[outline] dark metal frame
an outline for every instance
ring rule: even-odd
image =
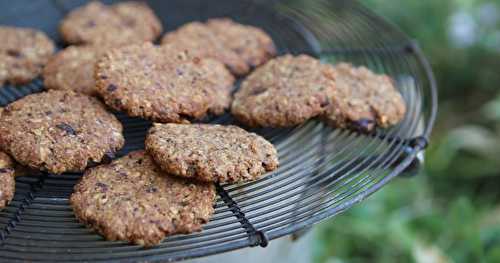
[[[258,181],[239,185],[216,185],[218,197],[215,216],[201,233],[169,237],[161,245],[148,250],[121,242],[106,241],[76,221],[67,200],[73,186],[81,175],[74,174],[30,176],[17,178],[15,199],[7,208],[0,212],[0,261],[80,261],[171,261],[210,255],[251,246],[266,246],[272,240],[301,230],[344,211],[369,196],[399,174],[419,163],[415,156],[425,148],[436,117],[437,107],[436,85],[430,66],[416,42],[409,39],[394,26],[375,15],[355,1],[329,1],[325,0],[307,1],[308,5],[302,8],[292,6],[302,1],[233,1],[221,0],[215,13],[206,14],[206,1],[191,0],[192,7],[199,6],[199,14],[185,19],[204,19],[211,16],[233,16],[236,20],[260,26],[273,36],[281,53],[307,53],[329,62],[345,60],[368,66],[374,70],[384,72],[394,77],[408,105],[407,118],[399,125],[387,130],[378,130],[370,134],[329,128],[318,121],[312,121],[298,127],[287,129],[266,129],[254,130],[273,142],[279,150],[281,163],[279,170]],[[119,155],[143,147],[144,134],[150,125],[147,121],[129,118],[122,114],[117,115],[124,124],[127,143]],[[59,19],[81,1],[46,1],[51,7],[42,9],[54,15],[41,13],[39,21],[35,16],[32,23],[57,38],[53,23],[47,18]],[[5,87],[0,89],[0,105],[4,105],[26,95],[43,89],[43,82],[38,79],[23,87]],[[5,7],[4,14],[0,10],[0,23],[20,24],[19,18],[26,16],[21,11]],[[157,12],[163,12],[162,4],[170,4],[181,10],[187,6],[186,1],[150,1]],[[232,123],[231,117],[227,115],[209,121],[219,123]],[[314,19],[323,15],[323,11],[331,21],[320,23]],[[187,21],[166,21],[177,26]],[[245,8],[245,14],[235,14]],[[302,9],[311,9],[309,15]]]

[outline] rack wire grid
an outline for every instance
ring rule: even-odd
[[[397,126],[368,134],[328,127],[315,119],[297,127],[282,129],[261,129],[253,130],[271,141],[278,150],[281,167],[264,178],[254,182],[235,185],[217,185],[218,198],[215,204],[215,214],[202,232],[168,237],[161,244],[150,249],[117,241],[107,241],[77,221],[68,202],[68,198],[81,174],[66,174],[17,177],[15,198],[0,214],[0,261],[152,261],[172,261],[209,255],[251,246],[265,246],[272,240],[295,232],[338,214],[366,198],[416,162],[416,157],[426,146],[437,111],[437,99],[435,83],[430,67],[417,44],[395,27],[376,15],[356,1],[312,0],[269,1],[263,0],[220,0],[216,1],[192,0],[148,1],[169,31],[192,20],[203,20],[213,17],[229,17],[239,22],[257,26],[265,30],[274,39],[280,54],[290,53],[294,54],[305,53],[316,57],[327,63],[347,61],[357,65],[365,65],[376,72],[388,74],[394,79],[407,104],[407,112],[403,121]],[[34,27],[43,30],[63,47],[57,32],[58,23],[70,9],[85,3],[81,1],[24,0],[20,1],[1,1],[0,6],[0,24]],[[143,147],[144,136],[151,123],[116,113],[124,125],[126,144],[118,156]],[[43,90],[43,81],[38,79],[27,85],[20,87],[7,86],[0,88],[0,106],[5,105],[28,94]],[[227,124],[232,122],[231,116],[227,115],[206,121]]]

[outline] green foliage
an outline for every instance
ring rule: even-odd
[[[343,214],[321,225],[317,230],[316,262],[500,262],[500,89],[500,1],[486,0],[460,0],[450,1],[420,0],[402,1],[364,0],[364,4],[397,25],[406,33],[418,40],[432,65],[438,81],[440,98],[439,115],[430,146],[427,150],[425,166],[420,175],[413,178],[395,180],[364,202]],[[457,23],[469,28],[469,38],[458,38],[454,32]]]
[[[410,179],[397,179],[365,202],[332,220],[321,225],[316,231],[319,241],[315,253],[317,262],[427,262],[430,258],[436,262],[480,262],[485,261],[500,262],[499,244],[500,240],[500,211],[490,212],[491,207],[478,207],[466,195],[450,200],[431,190],[433,182],[423,174]]]

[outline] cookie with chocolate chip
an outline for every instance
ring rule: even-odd
[[[231,109],[231,113],[242,123],[249,126],[274,127],[284,127],[300,124],[313,117],[323,114],[335,89],[335,80],[333,66],[322,63],[318,60],[306,55],[293,56],[287,55],[273,59],[254,71],[242,82],[241,87],[235,94]]]
[[[206,23],[196,22],[192,22],[184,25],[175,31],[166,34],[162,39],[162,44],[173,44],[182,46],[195,56],[212,58],[221,61],[230,69],[233,74],[241,76],[247,74],[251,69],[260,65],[266,62],[276,54],[276,50],[273,41],[270,36],[261,29],[251,26],[237,23],[230,19],[226,18],[209,19]]]
[[[9,204],[12,199],[14,195],[15,190],[14,167],[14,161],[5,153],[0,151],[0,210]]]
[[[97,99],[70,91],[49,90],[50,91],[29,95],[6,106],[0,117],[0,147],[21,164],[34,169],[43,170],[58,174],[65,172],[76,172],[83,171],[89,164],[96,163],[109,159],[113,154],[123,146],[124,140],[122,133],[122,126],[115,116],[107,111],[104,105]]]
[[[46,89],[71,90],[89,95],[96,95],[94,75],[94,66],[100,55],[104,53],[103,49],[99,47],[89,46],[70,46],[54,55],[49,61],[45,67],[43,72],[44,80],[44,85]]]
[[[336,87],[335,92],[330,98],[330,102],[324,117],[328,123],[336,127],[357,129],[363,131],[372,131],[376,126],[385,128],[399,123],[404,117],[406,110],[406,105],[404,99],[396,88],[393,81],[389,76],[382,74],[376,74],[365,67],[355,67],[346,63],[340,63],[334,68]]]
[[[0,86],[6,82],[14,84],[24,84],[29,82],[38,76],[54,51],[54,43],[42,32],[34,29],[6,26],[0,26]]]
[[[140,117],[158,122],[183,122],[194,119],[201,119],[208,114],[217,115],[221,114],[229,107],[234,78],[221,62],[210,59],[202,59],[191,56],[180,47],[169,45],[157,47],[148,42],[140,45],[133,45],[111,50],[104,55],[96,65],[96,87],[98,92],[107,104],[117,110],[125,111],[129,116]]]
[[[162,241],[165,236],[176,234],[185,234],[200,231],[203,225],[208,222],[214,211],[213,204],[215,197],[214,184],[196,182],[172,176],[164,172],[154,163],[153,159],[142,151],[136,151],[114,161],[110,164],[96,167],[87,170],[80,182],[76,185],[70,201],[77,218],[109,240],[121,240],[148,247],[154,246]]]
[[[258,179],[267,172],[274,170],[278,167],[278,159],[277,152],[272,144],[257,134],[248,132],[236,126],[227,126],[207,124],[155,124],[148,133],[145,144],[148,152],[164,171],[174,175],[207,182],[231,183],[254,180]]]
[[[140,43],[153,40],[158,37],[162,30],[161,23],[154,13],[145,3],[139,2],[124,2],[111,5],[106,5],[96,1],[93,1],[72,11],[65,17],[60,26],[60,31],[63,38],[67,43],[72,44],[121,45],[125,44]]]

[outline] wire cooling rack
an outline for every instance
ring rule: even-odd
[[[236,185],[217,185],[218,198],[215,204],[215,214],[203,231],[198,233],[168,237],[158,246],[148,249],[122,242],[107,241],[78,222],[74,216],[67,200],[81,174],[28,176],[16,178],[16,194],[11,204],[0,213],[0,261],[159,261],[171,261],[209,255],[251,246],[266,246],[271,240],[290,234],[340,213],[364,199],[416,162],[416,155],[426,147],[437,110],[435,84],[430,67],[415,42],[355,1],[307,0],[274,1],[256,0],[220,0],[216,1],[194,0],[148,1],[164,24],[166,30],[172,30],[186,22],[214,17],[230,17],[239,22],[261,27],[273,37],[280,53],[304,53],[312,55],[327,63],[347,61],[357,65],[364,65],[377,72],[391,75],[405,100],[408,109],[404,120],[398,126],[368,134],[330,128],[315,119],[295,128],[254,130],[272,142],[278,150],[281,165],[279,169],[258,181]],[[40,29],[60,43],[57,31],[58,22],[67,12],[86,1],[4,1],[0,3],[0,24],[35,27]],[[130,151],[143,148],[144,135],[151,123],[117,113],[125,128],[126,145],[118,155],[123,155]],[[43,81],[38,79],[23,87],[0,87],[0,106],[5,105],[28,94],[43,90]],[[227,115],[207,121],[226,124],[232,122],[231,116]]]

